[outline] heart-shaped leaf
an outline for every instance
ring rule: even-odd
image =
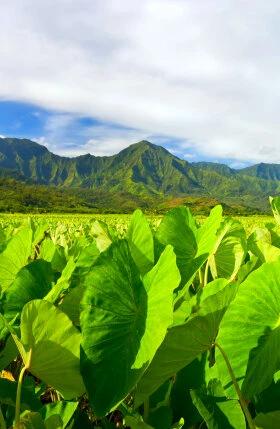
[[[82,304],[81,323],[83,339],[82,372],[94,411],[98,415],[104,415],[128,394],[134,386],[154,355],[164,338],[168,326],[172,323],[173,301],[173,290],[178,286],[180,279],[173,250],[170,245],[166,248],[155,267],[141,279],[139,272],[131,256],[126,241],[122,240],[114,243],[100,257],[86,282],[87,289]]]

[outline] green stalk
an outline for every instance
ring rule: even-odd
[[[204,288],[206,286],[208,282],[208,278],[209,264],[209,260],[208,258],[206,265],[204,275],[204,286],[203,284]]]
[[[144,404],[144,413],[143,417],[145,422],[147,422],[149,415],[149,398],[145,400],[143,406]]]
[[[256,429],[256,427],[251,415],[249,411],[245,400],[243,396],[239,386],[232,368],[228,358],[225,352],[221,346],[217,343],[213,344],[219,349],[224,359],[227,366],[228,371],[232,380],[233,384],[234,387],[238,396],[240,404],[247,420],[249,428],[252,429]]]
[[[21,399],[21,395],[23,379],[25,372],[25,371],[29,369],[31,365],[32,350],[31,348],[27,356],[27,361],[26,363],[21,370],[20,373],[17,386],[16,400],[15,417],[15,428],[18,428],[20,424],[20,413]]]
[[[199,276],[199,278],[200,286],[203,287],[203,277],[201,269],[201,267],[198,272]]]
[[[20,411],[21,399],[21,395],[23,379],[26,369],[27,369],[25,365],[21,370],[18,381],[17,388],[16,399],[15,418],[15,426],[16,428],[19,427],[20,419]]]
[[[0,405],[0,429],[7,429],[7,428],[4,418],[1,407]]]

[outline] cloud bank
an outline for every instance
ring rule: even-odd
[[[187,155],[191,151],[206,157],[244,161],[280,162],[279,140],[280,126],[278,115],[280,104],[280,72],[279,37],[280,4],[277,0],[247,2],[243,0],[141,0],[81,0],[74,2],[66,0],[16,0],[1,4],[0,27],[0,99],[32,103],[41,107],[61,112],[58,116],[59,120],[84,116],[96,118],[103,123],[120,124],[117,128],[96,129],[97,137],[85,136],[86,145],[80,149],[104,154],[113,153],[130,143],[129,139],[148,136],[173,139],[173,151]],[[55,131],[64,127],[60,123],[51,125]]]

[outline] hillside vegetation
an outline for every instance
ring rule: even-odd
[[[50,152],[47,148],[29,140],[23,139],[1,138],[0,143],[0,173],[3,185],[10,186],[5,180],[12,178],[29,186],[41,186],[50,187],[49,190],[41,187],[33,188],[35,201],[26,199],[21,203],[16,194],[10,195],[9,207],[13,210],[27,210],[31,207],[41,209],[45,206],[45,210],[70,210],[77,206],[82,210],[93,209],[108,211],[132,211],[137,207],[148,208],[152,210],[163,210],[171,204],[175,204],[176,199],[191,197],[202,197],[209,201],[214,200],[222,203],[231,208],[236,212],[262,212],[268,210],[267,200],[269,195],[277,195],[280,190],[280,165],[261,164],[241,170],[234,170],[225,165],[205,162],[190,163],[173,155],[163,148],[145,141],[131,145],[116,155],[105,157],[96,157],[90,154],[71,158],[61,157]],[[61,194],[56,192],[58,188],[67,192],[63,194],[65,202],[64,206],[58,201]],[[49,199],[49,204],[41,204],[42,200]],[[13,199],[18,200],[18,204],[12,204]],[[50,198],[44,198],[43,194],[49,195]],[[21,190],[26,193],[22,185]],[[16,184],[15,189],[21,186]]]

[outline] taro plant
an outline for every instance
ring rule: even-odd
[[[198,221],[186,206],[171,209],[159,222],[150,223],[140,210],[135,211],[127,229],[124,224],[109,225],[95,218],[89,224],[49,224],[34,220],[2,229],[0,252],[0,428],[53,429],[61,428],[188,429],[238,429],[255,428],[272,429],[280,427],[280,264],[279,201],[278,197],[270,199],[275,220],[247,235],[239,220],[223,217],[222,206],[215,207],[206,219]]]

